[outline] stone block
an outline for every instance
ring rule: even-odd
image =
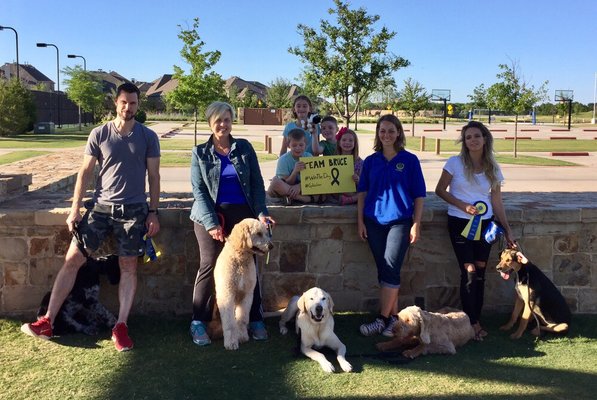
[[[17,286],[4,287],[2,291],[2,296],[3,302],[0,303],[2,313],[21,314],[26,314],[32,322],[35,318],[36,312],[43,297],[49,289],[48,287],[42,286],[17,285]]]
[[[458,287],[453,287],[441,286],[439,287],[430,287],[426,288],[425,293],[425,303],[427,310],[433,311],[438,310],[443,307],[449,307],[461,309],[460,303],[459,292]]]
[[[515,283],[513,278],[507,281],[502,278],[499,274],[495,273],[490,275],[486,273],[486,278],[484,296],[484,310],[495,310],[498,308],[509,308],[510,311],[516,297],[515,288]]]
[[[280,255],[279,259],[280,269],[281,272],[305,272],[307,267],[306,260],[307,260],[309,247],[307,243],[292,241],[290,242],[284,242],[280,244]]]
[[[61,225],[66,226],[66,220],[68,216],[68,213],[61,209],[57,209],[55,210],[45,210],[35,211],[34,216],[34,224],[42,226],[50,226]]]
[[[571,209],[560,209],[554,208],[552,209],[528,209],[524,210],[524,220],[526,223],[547,222],[551,223],[558,222],[568,223],[581,221],[581,208]]]
[[[302,222],[308,224],[334,224],[343,223],[356,225],[357,216],[355,207],[320,206],[308,206],[303,209]]]
[[[55,255],[65,256],[68,249],[72,240],[72,234],[68,230],[66,226],[64,228],[59,230],[54,237],[54,246],[53,251]]]
[[[556,253],[563,254],[561,253],[567,254],[574,253],[578,252],[579,245],[579,241],[578,234],[572,233],[567,235],[560,235],[554,236],[554,249]]]
[[[275,311],[286,307],[290,298],[296,295],[301,295],[303,292],[316,285],[316,281],[317,277],[315,275],[299,274],[270,274],[266,273],[263,277],[262,282],[262,291],[263,297],[262,302],[265,311]]]
[[[452,266],[447,263],[437,263],[431,262],[426,264],[425,265],[425,273],[424,275],[425,279],[423,283],[425,286],[440,286],[446,284],[446,270]],[[454,268],[457,266],[454,262]],[[451,284],[457,283],[456,281]]]
[[[28,247],[26,239],[17,237],[13,238],[9,237],[0,237],[0,260],[15,261],[24,261],[28,256]]]
[[[541,223],[529,223],[525,224],[524,229],[524,234],[534,236],[545,236],[554,235],[569,234],[578,232],[581,228],[581,223],[552,223],[553,221],[548,221]]]
[[[187,210],[174,208],[168,209],[159,208],[159,216],[160,228],[165,230],[170,229],[180,230],[181,225],[185,219],[190,221],[189,216],[189,211]],[[157,235],[159,236],[164,235],[162,231]]]
[[[331,275],[317,275],[316,286],[324,290],[329,293],[334,292],[340,292],[344,289],[343,280],[343,275],[339,274],[335,274]]]
[[[581,218],[583,222],[588,223],[593,223],[597,222],[597,208],[583,208],[581,211]]]
[[[360,242],[345,242],[343,246],[342,255],[342,261],[344,264],[349,263],[365,263],[375,265],[373,257],[367,243],[362,241]]]
[[[379,293],[379,286],[377,278],[377,270],[374,264],[351,262],[344,264],[344,289],[349,292],[359,292],[369,296]]]
[[[26,234],[26,229],[28,228],[21,226],[8,226],[0,224],[0,236],[13,237],[18,236],[16,237],[25,236]]]
[[[362,296],[358,293],[332,290],[328,292],[332,298],[334,302],[334,312],[359,311],[364,311],[362,307]]]
[[[31,259],[29,266],[29,282],[33,285],[51,287],[55,279],[58,272],[63,264],[63,260],[61,258],[54,257],[50,258]]]
[[[296,207],[274,206],[268,206],[268,210],[270,214],[277,224],[277,226],[290,225],[297,225],[301,223],[302,215],[302,210]]]
[[[281,240],[286,241],[292,241],[309,240],[312,236],[312,225],[301,224],[296,226],[288,225],[278,225],[273,229],[272,236],[272,240],[275,241]]]
[[[32,212],[30,211],[11,210],[9,213],[0,212],[0,225],[12,226],[16,227],[21,226],[25,227],[34,225],[35,223]]]
[[[3,262],[2,265],[4,274],[3,279],[1,283],[6,286],[14,286],[25,285],[27,284],[28,270],[28,263]]]
[[[552,265],[552,261],[553,249],[555,248],[553,236],[526,236],[519,239],[520,246],[524,251],[525,255],[537,265],[550,266]],[[497,253],[495,259],[499,258],[499,253]]]
[[[33,257],[45,257],[53,255],[50,248],[50,240],[47,238],[31,238],[30,243],[29,254]]]
[[[193,230],[189,231],[185,231],[183,235],[185,245],[184,249],[184,253],[189,260],[197,260],[199,263],[199,248],[197,240]]]
[[[582,252],[593,253],[597,253],[597,224],[593,224],[590,226],[584,226],[582,230],[579,233],[579,246],[578,251]]]
[[[597,313],[597,288],[580,288],[578,294],[578,311],[582,313],[586,313],[595,314]]]
[[[425,288],[425,277],[426,273],[422,271],[401,271],[400,282],[400,295],[424,296]]]
[[[590,283],[591,269],[592,264],[589,256],[585,254],[578,254],[574,255],[558,255],[554,256],[554,272],[553,281],[556,286],[570,286],[577,287],[588,286]]]
[[[323,239],[324,240],[314,241],[310,246],[309,256],[307,264],[307,271],[312,273],[329,274],[339,274],[343,268],[341,263],[343,242],[339,240]]]
[[[561,291],[562,294],[572,313],[579,312],[579,291],[583,289],[573,288],[562,288]]]

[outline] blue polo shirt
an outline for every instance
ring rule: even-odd
[[[426,187],[420,163],[417,157],[406,150],[402,150],[388,162],[381,152],[377,152],[367,157],[364,161],[357,192],[367,192],[364,205],[364,216],[376,220],[379,224],[386,225],[396,221],[412,218],[414,210],[414,199],[421,197],[426,197]]]

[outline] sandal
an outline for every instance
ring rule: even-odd
[[[479,341],[483,341],[483,337],[484,338],[488,336],[488,332],[486,331],[482,328],[481,328],[475,332],[475,335],[474,340]]]

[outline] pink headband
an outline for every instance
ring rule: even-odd
[[[342,127],[338,132],[336,135],[336,140],[339,141],[343,135],[347,132],[348,128],[346,127]]]

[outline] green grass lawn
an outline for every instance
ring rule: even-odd
[[[40,151],[32,150],[30,151],[26,150],[21,151],[14,151],[6,154],[0,155],[0,165],[8,164],[14,162],[26,159],[43,155],[50,153],[46,151]]]
[[[490,335],[482,342],[470,342],[453,356],[431,355],[408,361],[396,353],[381,358],[373,346],[383,337],[367,338],[358,335],[358,325],[372,316],[355,313],[336,314],[336,332],[348,349],[347,358],[355,370],[351,373],[325,374],[316,362],[294,354],[296,335],[281,336],[277,330],[278,317],[265,320],[271,337],[267,342],[243,343],[238,351],[226,351],[220,340],[207,347],[199,347],[193,344],[188,333],[189,318],[134,317],[130,322],[130,330],[136,349],[126,353],[117,353],[107,333],[96,337],[75,335],[43,341],[23,335],[18,329],[22,321],[0,318],[0,397],[8,399],[42,398],[47,399],[284,399],[303,398],[358,399],[365,398],[388,399],[593,399],[597,390],[597,316],[574,316],[571,331],[567,337],[560,338],[548,337],[537,341],[527,333],[518,341],[511,340],[496,328],[508,318],[504,315],[486,315],[484,324]],[[332,353],[327,352],[328,359],[339,369]]]
[[[56,133],[52,134],[39,134],[29,133],[0,137],[0,148],[70,148],[85,145],[90,131],[95,126],[82,127],[82,131],[78,131],[78,125],[56,129]]]

